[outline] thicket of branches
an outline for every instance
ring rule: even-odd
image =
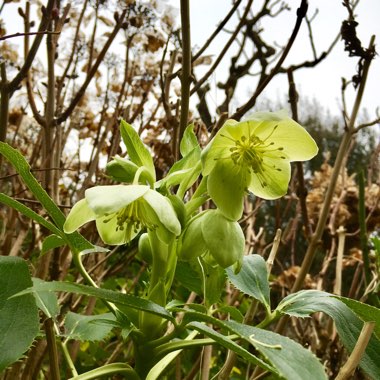
[[[36,177],[65,213],[91,186],[112,183],[104,171],[105,164],[118,154],[124,154],[118,127],[121,117],[135,127],[151,150],[161,179],[179,156],[179,142],[187,125],[193,121],[200,144],[205,145],[227,118],[239,120],[256,105],[266,85],[277,75],[288,75],[290,92],[284,91],[285,108],[308,129],[320,147],[319,156],[304,167],[296,164],[287,196],[280,200],[268,202],[251,196],[245,205],[245,215],[241,223],[245,230],[247,251],[267,256],[277,231],[281,229],[281,243],[271,279],[280,299],[296,287],[316,288],[359,299],[379,284],[372,267],[362,256],[368,254],[367,237],[380,231],[379,141],[372,127],[380,120],[357,119],[361,98],[359,94],[353,110],[343,102],[342,116],[327,118],[312,104],[306,105],[313,111],[301,112],[305,100],[298,101],[296,86],[298,70],[308,70],[328,59],[332,49],[343,48],[336,43],[343,37],[346,51],[358,61],[358,69],[343,85],[357,87],[359,93],[366,75],[365,66],[374,56],[373,42],[359,40],[355,33],[355,4],[345,1],[347,20],[336,20],[337,29],[343,23],[341,35],[333,36],[323,51],[317,52],[310,34],[314,57],[291,65],[287,65],[286,58],[303,22],[313,31],[313,10],[307,11],[307,0],[296,5],[276,0],[234,0],[230,10],[196,51],[191,46],[188,1],[181,0],[181,16],[160,2],[95,0],[73,1],[48,0],[29,3],[4,1],[1,7],[0,50],[0,139],[19,149],[29,162]],[[30,261],[33,276],[56,281],[80,276],[71,269],[71,256],[68,248],[57,248],[40,257],[41,245],[46,233],[44,229],[10,209],[0,206],[0,250],[2,255],[20,256]],[[114,249],[108,254],[93,254],[86,259],[85,265],[98,283],[138,294],[146,277],[144,263],[135,258],[136,246],[132,244]],[[286,333],[311,346],[325,360],[333,378],[346,357],[336,336],[331,335],[329,323],[316,317],[301,324],[287,324]],[[91,357],[102,363],[122,358],[127,361],[131,356],[130,348],[113,344],[112,339],[102,344],[81,345],[73,341],[70,354],[82,369],[92,366]],[[39,378],[48,371],[45,339],[40,339],[23,360],[2,374],[3,379]],[[1,191],[19,200],[41,214],[41,208],[8,163],[2,159],[0,169]],[[284,12],[289,12],[289,19],[293,23],[286,46],[278,46],[264,38],[266,20]],[[179,365],[172,378],[194,379],[202,363],[210,363],[212,354],[215,359],[215,368],[222,366],[222,356],[195,350],[182,359],[182,373]],[[217,84],[223,95],[222,103],[210,106],[207,94],[212,90],[210,79],[221,61],[229,60],[229,72],[226,80]],[[64,308],[89,314],[103,306],[90,299],[85,302],[81,298],[65,297]],[[8,35],[7,8],[18,7],[19,36]],[[226,289],[223,299],[226,304],[244,308],[244,301],[235,289]],[[238,86],[250,81],[251,94],[248,101],[236,107]],[[217,56],[209,57],[207,49],[216,36],[225,35],[225,43]],[[366,216],[364,221],[359,218],[360,199],[358,180],[362,175],[365,182],[362,204]],[[196,296],[179,281],[176,296],[184,300]],[[92,242],[102,245],[92,225],[81,231]],[[326,190],[331,192],[324,225],[320,226],[320,214],[326,200]],[[307,265],[303,266],[305,250],[310,243],[314,248]],[[337,163],[338,148],[346,137],[341,162]],[[337,256],[343,237],[345,241],[344,256]],[[327,190],[331,181],[336,181],[335,189]],[[366,240],[359,235],[366,225]],[[182,30],[178,26],[177,18],[181,17]],[[334,173],[334,162],[340,170]],[[217,372],[210,368],[210,377]]]

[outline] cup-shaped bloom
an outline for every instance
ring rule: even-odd
[[[85,198],[76,203],[71,210],[64,225],[64,233],[72,233],[84,224],[95,219],[98,232],[104,243],[112,245],[118,245],[127,243],[131,240],[143,229],[155,230],[159,239],[168,244],[174,237],[179,235],[181,231],[181,226],[178,220],[175,212],[169,200],[164,196],[144,185],[113,185],[111,186],[98,186],[86,190],[85,194]]]
[[[243,197],[247,190],[259,197],[269,200],[278,198],[286,194],[290,178],[290,162],[309,160],[317,154],[318,148],[314,140],[304,128],[296,122],[288,117],[285,112],[269,113],[258,113],[251,115],[249,120],[238,122],[234,120],[228,120],[222,127],[211,141],[202,154],[203,175],[208,177],[208,191],[211,198],[225,216],[233,220],[237,220],[241,217],[243,209]]]
[[[182,237],[182,243],[180,249],[179,257],[184,260],[190,260],[202,255],[211,255],[216,262],[222,267],[225,268],[242,261],[244,255],[245,241],[244,234],[238,222],[232,221],[226,218],[218,209],[205,211],[193,218],[190,222]]]

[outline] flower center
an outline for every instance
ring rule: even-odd
[[[268,140],[279,126],[276,125],[264,140],[261,139],[249,131],[248,136],[244,135],[238,140],[233,139],[224,135],[220,135],[227,138],[234,142],[234,146],[230,147],[230,157],[236,165],[246,169],[250,172],[255,173],[259,179],[261,186],[266,188],[267,184],[265,177],[266,171],[271,170],[281,171],[282,170],[272,163],[274,158],[281,160],[286,158],[281,152],[283,151],[284,147],[275,147],[275,142],[272,141],[268,142]],[[271,156],[272,160],[269,164],[265,158]]]
[[[116,231],[125,231],[126,240],[129,241],[132,237],[132,233],[134,236],[142,229],[149,229],[153,230],[157,227],[154,223],[147,218],[145,210],[145,206],[142,200],[138,199],[124,207],[112,215],[109,219],[105,219],[104,222],[105,223],[109,222],[112,218],[116,217],[117,221]]]

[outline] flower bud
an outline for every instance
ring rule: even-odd
[[[222,213],[217,210],[208,210],[198,215],[191,221],[182,238],[182,245],[180,251],[180,258],[184,260],[189,260],[202,255],[206,256],[211,255],[217,264],[224,268],[228,267],[234,264],[242,261],[244,255],[245,239],[244,234],[239,224],[224,217]]]

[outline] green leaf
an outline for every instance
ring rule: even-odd
[[[328,293],[312,290],[304,290],[288,296],[281,301],[276,310],[283,314],[305,317],[314,312],[321,311],[333,318],[340,338],[346,349],[351,352],[355,346],[363,326],[363,322],[360,319],[351,309],[338,299]],[[367,375],[374,379],[380,378],[380,340],[373,334],[360,362],[360,366]]]
[[[369,322],[373,321],[377,324],[375,324],[374,332],[380,340],[380,309],[370,305],[351,299],[343,297],[337,297],[338,299],[345,304],[364,322]]]
[[[235,274],[232,268],[227,268],[227,274],[229,279],[234,286],[242,292],[252,297],[262,303],[265,307],[267,311],[270,311],[270,291],[268,279],[268,274],[266,264],[263,258],[259,255],[249,255],[243,257],[243,264],[239,273]]]
[[[280,376],[286,379],[293,380],[300,380],[311,379],[316,380],[323,379],[327,379],[327,376],[322,365],[313,353],[294,341],[288,338],[273,332],[242,324],[233,321],[229,321],[225,323],[233,332],[239,335],[245,340],[256,348],[277,371]]]
[[[194,132],[194,124],[189,124],[191,125],[188,125],[184,132],[180,145],[180,152],[182,156],[183,157],[187,156],[190,152],[194,150],[194,148],[199,148],[199,152],[200,150],[197,138]]]
[[[58,316],[60,309],[57,297],[55,293],[44,291],[37,291],[33,293],[36,300],[38,308],[43,311],[45,315],[49,318],[54,318]],[[32,278],[33,285],[37,285],[43,283],[44,281],[38,278]]]
[[[202,279],[199,271],[193,268],[193,267],[190,263],[182,261],[178,261],[176,268],[175,277],[181,284],[189,290],[193,291],[199,295],[202,294]]]
[[[16,200],[6,195],[7,194],[0,193],[0,202],[12,208],[38,223],[57,235],[63,235],[61,231],[54,225],[32,210],[23,204]]]
[[[108,336],[115,324],[112,324],[108,322],[115,322],[116,320],[115,316],[111,313],[107,313],[96,315],[89,316],[85,315],[81,315],[73,312],[68,312],[66,315],[64,324],[67,338],[72,339],[83,341],[97,341],[104,340]]]
[[[275,310],[281,313],[296,317],[301,317],[301,318],[310,316],[310,314],[319,311],[323,311],[324,306],[330,294],[322,291],[312,290],[304,290],[289,295],[282,300]]]
[[[123,374],[125,379],[132,380],[141,380],[133,368],[129,365],[125,363],[112,363],[110,364],[106,364],[97,368],[81,374],[69,379],[70,380],[86,380],[97,379],[102,378],[108,376],[108,378],[112,378],[111,375],[115,374],[116,376],[120,376]]]
[[[228,318],[234,320],[240,323],[242,323],[244,319],[244,317],[240,310],[234,306],[223,306],[216,309],[215,308],[215,312],[223,313],[225,314],[229,314],[230,317]]]
[[[43,222],[40,220],[36,220],[54,233],[60,235],[65,221],[65,217],[63,213],[46,192],[30,171],[30,167],[28,163],[22,155],[18,151],[7,144],[0,141],[0,152],[14,167],[17,172],[22,178],[26,185],[36,198],[46,210],[58,228],[52,228],[52,224],[47,225],[47,221]],[[66,235],[67,241],[71,247],[72,250],[77,253],[84,250],[93,248],[92,244],[87,241],[87,240],[77,232],[70,235]],[[33,219],[34,219],[37,214],[33,214]],[[27,211],[25,205],[23,211]],[[29,217],[32,217],[30,213]],[[18,211],[22,212],[21,209]]]
[[[59,236],[54,234],[53,235],[49,235],[49,236],[45,238],[42,244],[41,252],[41,256],[48,252],[48,251],[62,246],[66,244],[66,241]]]
[[[132,126],[125,121],[121,119],[120,127],[121,135],[127,149],[127,152],[131,161],[140,167],[144,166],[150,174],[154,183],[156,177],[154,163],[150,153],[141,140],[139,136]]]
[[[163,186],[167,188],[175,186],[180,184],[177,194],[182,197],[188,188],[192,186],[198,178],[201,171],[201,166],[200,157],[201,155],[199,147],[196,147],[189,153],[184,157],[173,165],[165,178],[158,182],[158,186],[162,187]]]
[[[93,296],[106,301],[125,306],[127,306],[133,309],[140,310],[157,315],[168,320],[173,320],[172,315],[163,307],[145,299],[120,293],[115,291],[92,287],[84,285],[67,282],[62,282],[54,281],[52,282],[43,282],[36,284],[32,287],[27,289],[24,291],[17,294],[17,296],[34,292],[46,291],[55,292],[69,292],[89,296]]]
[[[188,327],[196,330],[213,339],[215,342],[224,347],[235,352],[245,360],[271,372],[277,373],[276,369],[263,361],[259,358],[255,356],[235,342],[226,336],[216,331],[204,324],[199,322],[194,321],[188,324]]]
[[[30,294],[26,294],[20,297],[14,298],[8,298],[15,294],[33,285],[32,284],[27,262],[18,257],[0,256],[0,373],[8,366],[19,359],[28,349],[39,332],[39,320],[38,311],[34,297]]]
[[[0,153],[13,165],[15,169],[22,178],[27,186],[34,195],[40,202],[52,218],[55,223],[60,230],[62,230],[65,218],[63,213],[49,196],[36,179],[30,172],[30,166],[20,152],[10,146],[6,143],[0,142]]]

